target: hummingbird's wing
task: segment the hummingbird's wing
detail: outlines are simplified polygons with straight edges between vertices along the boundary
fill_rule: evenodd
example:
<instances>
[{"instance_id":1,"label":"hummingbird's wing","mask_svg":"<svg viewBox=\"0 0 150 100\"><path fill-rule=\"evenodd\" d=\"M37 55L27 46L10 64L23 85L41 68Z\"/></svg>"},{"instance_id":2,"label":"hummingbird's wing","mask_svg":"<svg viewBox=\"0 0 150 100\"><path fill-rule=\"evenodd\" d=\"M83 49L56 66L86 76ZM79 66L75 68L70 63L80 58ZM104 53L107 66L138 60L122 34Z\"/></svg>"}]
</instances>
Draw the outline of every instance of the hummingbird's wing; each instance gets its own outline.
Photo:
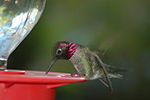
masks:
<instances>
[{"instance_id":1,"label":"hummingbird's wing","mask_svg":"<svg viewBox=\"0 0 150 100\"><path fill-rule=\"evenodd\" d=\"M98 79L107 87L109 88L108 81L107 83L106 79L102 78Z\"/></svg>"},{"instance_id":2,"label":"hummingbird's wing","mask_svg":"<svg viewBox=\"0 0 150 100\"><path fill-rule=\"evenodd\" d=\"M106 71L105 65L102 61L97 54L93 53L93 54L98 62L98 63L102 69L104 73L104 76L106 77L99 79L105 86L109 87L110 91L112 92L113 91L111 82L108 76L107 69Z\"/></svg>"},{"instance_id":3,"label":"hummingbird's wing","mask_svg":"<svg viewBox=\"0 0 150 100\"><path fill-rule=\"evenodd\" d=\"M105 64L106 68L108 72L113 73L123 72L127 72L129 70L122 68L116 68L116 67L111 65Z\"/></svg>"}]
</instances>

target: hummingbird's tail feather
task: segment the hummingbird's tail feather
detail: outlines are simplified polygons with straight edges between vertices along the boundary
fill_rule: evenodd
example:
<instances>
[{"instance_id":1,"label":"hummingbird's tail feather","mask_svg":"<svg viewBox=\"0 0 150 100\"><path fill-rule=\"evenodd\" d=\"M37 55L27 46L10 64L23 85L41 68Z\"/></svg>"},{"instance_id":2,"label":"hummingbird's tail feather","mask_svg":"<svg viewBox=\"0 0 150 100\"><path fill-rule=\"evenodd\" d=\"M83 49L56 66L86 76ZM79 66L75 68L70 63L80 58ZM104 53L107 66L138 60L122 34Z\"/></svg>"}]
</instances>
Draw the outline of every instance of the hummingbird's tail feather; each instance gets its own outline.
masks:
<instances>
[{"instance_id":1,"label":"hummingbird's tail feather","mask_svg":"<svg viewBox=\"0 0 150 100\"><path fill-rule=\"evenodd\" d=\"M110 73L108 75L109 78L113 78L124 79L123 76L123 75L115 73L116 74L112 73L114 74Z\"/></svg>"},{"instance_id":2,"label":"hummingbird's tail feather","mask_svg":"<svg viewBox=\"0 0 150 100\"><path fill-rule=\"evenodd\" d=\"M108 73L108 77L111 78L115 78L124 79L123 75L122 75L117 72L127 72L129 70L121 68L117 68L113 66L106 64L105 65L106 69Z\"/></svg>"}]
</instances>

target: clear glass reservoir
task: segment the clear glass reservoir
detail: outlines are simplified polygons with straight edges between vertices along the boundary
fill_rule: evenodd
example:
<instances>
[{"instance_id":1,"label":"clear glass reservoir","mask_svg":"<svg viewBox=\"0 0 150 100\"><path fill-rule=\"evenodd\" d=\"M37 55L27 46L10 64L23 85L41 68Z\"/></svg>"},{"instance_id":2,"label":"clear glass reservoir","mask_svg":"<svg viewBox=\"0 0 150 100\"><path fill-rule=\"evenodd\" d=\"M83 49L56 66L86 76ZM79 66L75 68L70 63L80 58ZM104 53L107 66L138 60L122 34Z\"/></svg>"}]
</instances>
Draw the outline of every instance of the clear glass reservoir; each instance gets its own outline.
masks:
<instances>
[{"instance_id":1,"label":"clear glass reservoir","mask_svg":"<svg viewBox=\"0 0 150 100\"><path fill-rule=\"evenodd\" d=\"M12 52L21 42L29 33L37 22L40 17L41 13L42 14L45 4L46 0L0 0L0 70L4 70L6 68L7 64L7 60L9 56Z\"/></svg>"}]
</instances>

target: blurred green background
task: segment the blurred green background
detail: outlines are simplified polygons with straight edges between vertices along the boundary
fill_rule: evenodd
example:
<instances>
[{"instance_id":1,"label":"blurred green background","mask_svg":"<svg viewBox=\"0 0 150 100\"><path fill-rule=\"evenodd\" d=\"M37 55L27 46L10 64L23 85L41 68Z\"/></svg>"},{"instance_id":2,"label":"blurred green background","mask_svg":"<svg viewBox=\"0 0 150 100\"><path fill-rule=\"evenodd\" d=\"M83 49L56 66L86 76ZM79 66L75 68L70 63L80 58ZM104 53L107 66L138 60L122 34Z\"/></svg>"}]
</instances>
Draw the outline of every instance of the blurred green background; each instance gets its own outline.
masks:
<instances>
[{"instance_id":1,"label":"blurred green background","mask_svg":"<svg viewBox=\"0 0 150 100\"><path fill-rule=\"evenodd\" d=\"M57 88L56 100L124 100L145 99L150 97L150 60L150 7L150 0L122 0L124 1L116 0L47 0L46 6L42 16L37 25L34 27L32 31L28 36L11 55L9 58L8 68L13 69L36 70L40 70L45 71L49 64L52 57L52 48L56 41L61 40L67 40L76 42L85 45L87 45L94 50L99 52L101 58L105 63L119 67L128 69L129 71L124 76L129 80L112 79L113 86L114 90L113 94L110 94L107 88L101 83L97 80L80 83L73 84ZM56 62L51 71L62 72L77 73L74 69L72 64L68 61L63 60Z\"/></svg>"}]
</instances>

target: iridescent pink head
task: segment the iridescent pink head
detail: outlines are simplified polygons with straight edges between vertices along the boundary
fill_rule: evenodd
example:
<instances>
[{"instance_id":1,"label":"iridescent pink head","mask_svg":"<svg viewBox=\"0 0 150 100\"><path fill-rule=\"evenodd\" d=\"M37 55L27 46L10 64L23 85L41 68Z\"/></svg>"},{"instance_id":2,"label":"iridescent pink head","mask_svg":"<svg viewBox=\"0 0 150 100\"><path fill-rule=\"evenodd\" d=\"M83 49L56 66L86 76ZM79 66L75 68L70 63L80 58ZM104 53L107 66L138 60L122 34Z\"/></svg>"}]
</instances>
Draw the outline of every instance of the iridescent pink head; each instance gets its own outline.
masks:
<instances>
[{"instance_id":1,"label":"iridescent pink head","mask_svg":"<svg viewBox=\"0 0 150 100\"><path fill-rule=\"evenodd\" d=\"M76 51L76 50L78 47L78 45L74 43L71 42L61 41L57 43L54 52L55 50L55 56L59 59L69 59L73 56Z\"/></svg>"},{"instance_id":2,"label":"iridescent pink head","mask_svg":"<svg viewBox=\"0 0 150 100\"><path fill-rule=\"evenodd\" d=\"M46 74L47 74L54 63L59 59L64 59L68 60L69 59L73 56L76 51L76 49L80 46L76 44L71 42L64 41L60 41L56 43L58 44L55 45L55 49L54 52L55 50L54 54L55 54L49 66L47 72L46 70Z\"/></svg>"},{"instance_id":3,"label":"iridescent pink head","mask_svg":"<svg viewBox=\"0 0 150 100\"><path fill-rule=\"evenodd\" d=\"M76 50L78 47L76 44L71 42L70 44L69 42L68 48L69 46L68 53L68 58L71 58L74 54L76 51Z\"/></svg>"}]
</instances>

